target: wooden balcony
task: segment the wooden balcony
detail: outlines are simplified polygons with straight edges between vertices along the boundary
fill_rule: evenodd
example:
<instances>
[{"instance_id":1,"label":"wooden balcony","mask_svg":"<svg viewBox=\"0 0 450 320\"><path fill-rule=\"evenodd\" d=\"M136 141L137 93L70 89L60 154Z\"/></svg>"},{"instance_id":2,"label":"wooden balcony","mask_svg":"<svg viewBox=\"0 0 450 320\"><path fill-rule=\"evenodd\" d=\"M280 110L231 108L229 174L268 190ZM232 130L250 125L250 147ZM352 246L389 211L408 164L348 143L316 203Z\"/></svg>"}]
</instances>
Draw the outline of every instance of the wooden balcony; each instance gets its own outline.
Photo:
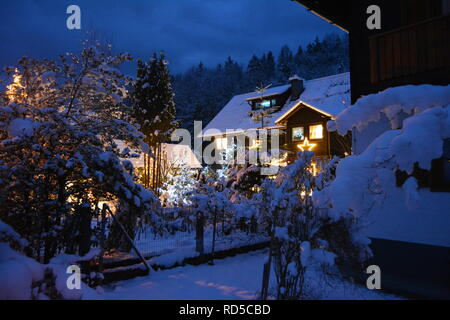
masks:
<instances>
[{"instance_id":1,"label":"wooden balcony","mask_svg":"<svg viewBox=\"0 0 450 320\"><path fill-rule=\"evenodd\" d=\"M450 77L450 15L442 16L373 36L369 39L370 51L370 61L371 83L378 87L385 87L393 85L399 85L411 83L423 83L444 84L449 83Z\"/></svg>"}]
</instances>

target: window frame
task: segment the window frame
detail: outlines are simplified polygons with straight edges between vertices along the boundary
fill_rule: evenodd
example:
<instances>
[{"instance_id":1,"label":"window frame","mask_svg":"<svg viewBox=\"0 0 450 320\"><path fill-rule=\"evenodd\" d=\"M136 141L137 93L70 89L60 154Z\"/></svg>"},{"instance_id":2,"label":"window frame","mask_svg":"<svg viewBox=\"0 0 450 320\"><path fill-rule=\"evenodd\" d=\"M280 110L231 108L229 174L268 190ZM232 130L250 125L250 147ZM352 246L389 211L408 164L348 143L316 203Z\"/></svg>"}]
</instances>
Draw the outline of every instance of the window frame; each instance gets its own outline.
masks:
<instances>
[{"instance_id":1,"label":"window frame","mask_svg":"<svg viewBox=\"0 0 450 320\"><path fill-rule=\"evenodd\" d=\"M299 141L304 141L305 139L305 126L296 126L291 128L291 137L292 141L298 142ZM302 131L303 139L294 139L294 130L296 129L302 129Z\"/></svg>"},{"instance_id":2,"label":"window frame","mask_svg":"<svg viewBox=\"0 0 450 320\"><path fill-rule=\"evenodd\" d=\"M228 138L226 137L216 137L214 143L215 141L215 148L218 150L226 150L228 146Z\"/></svg>"},{"instance_id":3,"label":"window frame","mask_svg":"<svg viewBox=\"0 0 450 320\"><path fill-rule=\"evenodd\" d=\"M325 128L323 123L314 123L316 124L312 124L308 125L308 140L312 141L312 140L316 141L323 140L325 137ZM322 128L322 137L320 138L313 138L311 137L311 133L314 131L310 129L315 126L321 126Z\"/></svg>"},{"instance_id":4,"label":"window frame","mask_svg":"<svg viewBox=\"0 0 450 320\"><path fill-rule=\"evenodd\" d=\"M269 108L273 107L277 105L277 99L273 98L274 99L263 99L262 101L260 100L255 101L255 103L254 107L256 110ZM263 108L262 103L265 102L267 101L271 104L267 107L264 107Z\"/></svg>"}]
</instances>

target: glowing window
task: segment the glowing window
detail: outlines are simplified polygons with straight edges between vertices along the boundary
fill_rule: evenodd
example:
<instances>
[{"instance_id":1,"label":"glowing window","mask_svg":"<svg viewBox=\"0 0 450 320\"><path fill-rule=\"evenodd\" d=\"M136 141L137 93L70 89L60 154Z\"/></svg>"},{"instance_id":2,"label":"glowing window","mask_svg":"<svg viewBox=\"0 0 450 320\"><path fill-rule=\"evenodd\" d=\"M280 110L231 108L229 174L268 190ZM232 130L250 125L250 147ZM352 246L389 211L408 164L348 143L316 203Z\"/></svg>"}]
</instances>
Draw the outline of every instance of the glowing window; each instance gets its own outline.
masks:
<instances>
[{"instance_id":1,"label":"glowing window","mask_svg":"<svg viewBox=\"0 0 450 320\"><path fill-rule=\"evenodd\" d=\"M270 100L264 100L256 103L256 108L260 109L261 108L267 108L272 107L276 105L276 100L274 99Z\"/></svg>"},{"instance_id":2,"label":"glowing window","mask_svg":"<svg viewBox=\"0 0 450 320\"><path fill-rule=\"evenodd\" d=\"M251 139L250 142L249 148L252 149L257 149L261 147L261 140L259 139Z\"/></svg>"},{"instance_id":3,"label":"glowing window","mask_svg":"<svg viewBox=\"0 0 450 320\"><path fill-rule=\"evenodd\" d=\"M215 141L216 145L216 149L221 150L225 150L227 147L227 138L216 138Z\"/></svg>"},{"instance_id":4,"label":"glowing window","mask_svg":"<svg viewBox=\"0 0 450 320\"><path fill-rule=\"evenodd\" d=\"M302 127L294 127L296 128L292 128L292 140L295 141L300 141L304 140L304 128Z\"/></svg>"},{"instance_id":5,"label":"glowing window","mask_svg":"<svg viewBox=\"0 0 450 320\"><path fill-rule=\"evenodd\" d=\"M322 139L323 137L323 125L319 124L320 125L313 125L309 127L309 136L311 140L314 139Z\"/></svg>"},{"instance_id":6,"label":"glowing window","mask_svg":"<svg viewBox=\"0 0 450 320\"><path fill-rule=\"evenodd\" d=\"M271 101L267 100L266 100L262 102L261 101L261 105L263 108L267 108L271 106Z\"/></svg>"}]
</instances>

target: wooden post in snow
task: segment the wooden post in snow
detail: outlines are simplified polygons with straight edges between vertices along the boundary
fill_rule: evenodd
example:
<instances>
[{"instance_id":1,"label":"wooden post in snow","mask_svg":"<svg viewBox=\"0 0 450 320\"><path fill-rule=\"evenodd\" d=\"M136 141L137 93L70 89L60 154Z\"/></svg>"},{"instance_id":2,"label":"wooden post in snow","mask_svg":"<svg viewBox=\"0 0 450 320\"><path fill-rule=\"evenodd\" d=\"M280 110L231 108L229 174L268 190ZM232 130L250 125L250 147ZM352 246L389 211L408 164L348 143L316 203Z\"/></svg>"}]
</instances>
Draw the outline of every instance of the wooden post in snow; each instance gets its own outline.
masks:
<instances>
[{"instance_id":1,"label":"wooden post in snow","mask_svg":"<svg viewBox=\"0 0 450 320\"><path fill-rule=\"evenodd\" d=\"M196 221L196 250L201 256L204 252L204 217L202 212L198 211L197 210Z\"/></svg>"}]
</instances>

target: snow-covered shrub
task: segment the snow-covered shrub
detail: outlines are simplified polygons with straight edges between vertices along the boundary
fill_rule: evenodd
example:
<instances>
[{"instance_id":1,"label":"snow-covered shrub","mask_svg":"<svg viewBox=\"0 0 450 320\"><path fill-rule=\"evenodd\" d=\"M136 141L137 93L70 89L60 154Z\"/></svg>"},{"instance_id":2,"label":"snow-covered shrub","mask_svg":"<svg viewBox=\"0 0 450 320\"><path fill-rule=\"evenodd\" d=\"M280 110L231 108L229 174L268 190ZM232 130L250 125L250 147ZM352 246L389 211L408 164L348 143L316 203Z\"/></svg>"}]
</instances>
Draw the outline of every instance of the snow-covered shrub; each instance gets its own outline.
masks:
<instances>
[{"instance_id":1,"label":"snow-covered shrub","mask_svg":"<svg viewBox=\"0 0 450 320\"><path fill-rule=\"evenodd\" d=\"M230 185L231 188L237 191L242 195L250 199L254 194L258 192L261 185L265 177L261 173L261 167L257 165L243 165L245 166L234 167L229 170L230 172L227 179L227 185Z\"/></svg>"},{"instance_id":2,"label":"snow-covered shrub","mask_svg":"<svg viewBox=\"0 0 450 320\"><path fill-rule=\"evenodd\" d=\"M227 187L231 184L230 180L222 179L216 180L209 178L202 174L201 179L197 182L195 190L191 194L189 200L194 211L205 217L207 223L213 223L214 219L221 224L221 229L223 234L229 234L235 230L255 233L259 231L257 220L258 212L256 206L256 201L247 197L247 193L236 189Z\"/></svg>"},{"instance_id":3,"label":"snow-covered shrub","mask_svg":"<svg viewBox=\"0 0 450 320\"><path fill-rule=\"evenodd\" d=\"M191 192L189 199L196 212L206 218L208 222L219 221L225 221L227 213L231 210L232 203L229 200L229 189L223 188L223 185L219 182L214 182L210 180L205 183L201 181L197 183L195 191Z\"/></svg>"},{"instance_id":4,"label":"snow-covered shrub","mask_svg":"<svg viewBox=\"0 0 450 320\"><path fill-rule=\"evenodd\" d=\"M163 204L170 207L178 207L189 206L190 202L188 199L189 193L193 191L196 184L197 180L195 179L197 174L197 170L192 169L185 167L177 169L172 169L168 174L167 181L163 185L161 192L161 196Z\"/></svg>"},{"instance_id":5,"label":"snow-covered shrub","mask_svg":"<svg viewBox=\"0 0 450 320\"><path fill-rule=\"evenodd\" d=\"M338 159L333 160L319 176L315 176L312 164L314 153L307 151L298 153L298 160L282 169L274 181L268 179L263 183L261 193L259 197L260 203L259 208L260 214L259 218L267 224L271 233L271 247L269 260L273 262L277 283L277 299L298 299L302 296L305 283L305 273L309 267L328 267L334 265L336 257L354 247L341 247L342 242L335 242L334 235L327 231L339 223L343 223L344 227L338 229L350 239L355 221L342 217L335 219L329 215L328 210L317 207L313 201L313 193L322 188L332 180L332 171Z\"/></svg>"},{"instance_id":6,"label":"snow-covered shrub","mask_svg":"<svg viewBox=\"0 0 450 320\"><path fill-rule=\"evenodd\" d=\"M118 199L127 203L129 210L118 215L131 235L137 223L144 218L156 224L157 218L152 215L152 208L159 203L154 194L134 182L133 168L128 160L122 161L124 155L114 141L121 140L133 147L148 150L142 140L143 135L133 126L128 107L124 100L127 94L126 87L130 82L116 67L131 58L126 54L112 56L100 50L99 46L85 48L79 55L69 54L61 57L60 61L36 60L25 58L19 61L18 68L8 73L14 77L13 84L0 94L0 204L0 219L11 225L24 238L29 242L29 255L40 261L47 262L59 252L81 253L80 245L84 238L89 246L91 222L94 210L100 201Z\"/></svg>"},{"instance_id":7,"label":"snow-covered shrub","mask_svg":"<svg viewBox=\"0 0 450 320\"><path fill-rule=\"evenodd\" d=\"M94 251L82 258L74 255L60 255L52 259L49 264L42 264L31 258L27 257L22 253L26 249L27 241L23 239L7 224L0 221L0 299L15 300L42 299L71 299L94 298L98 295L94 290L82 283L80 289L69 290L66 283L69 276L67 272L67 266L89 261L97 255L98 251ZM93 278L94 274L89 275L83 275L85 283L88 278Z\"/></svg>"}]
</instances>

